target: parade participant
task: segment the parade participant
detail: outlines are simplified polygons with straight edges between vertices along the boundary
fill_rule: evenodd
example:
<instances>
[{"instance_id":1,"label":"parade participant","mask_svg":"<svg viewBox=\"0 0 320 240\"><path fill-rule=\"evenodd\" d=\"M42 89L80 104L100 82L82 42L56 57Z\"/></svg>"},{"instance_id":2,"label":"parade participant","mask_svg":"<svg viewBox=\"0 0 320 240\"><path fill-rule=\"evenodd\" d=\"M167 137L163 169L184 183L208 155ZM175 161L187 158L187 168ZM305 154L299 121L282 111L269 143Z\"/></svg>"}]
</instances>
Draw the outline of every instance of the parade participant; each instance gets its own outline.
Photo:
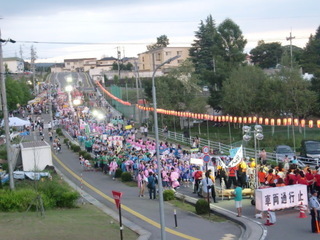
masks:
<instances>
[{"instance_id":1,"label":"parade participant","mask_svg":"<svg viewBox=\"0 0 320 240\"><path fill-rule=\"evenodd\" d=\"M147 179L144 174L143 171L139 171L138 175L137 176L137 180L139 191L139 197L144 197L144 193L145 187L147 180Z\"/></svg>"},{"instance_id":2,"label":"parade participant","mask_svg":"<svg viewBox=\"0 0 320 240\"><path fill-rule=\"evenodd\" d=\"M237 185L237 167L235 166L233 167L229 167L228 170L228 178L227 189L230 189L232 186L232 184L234 189Z\"/></svg>"},{"instance_id":3,"label":"parade participant","mask_svg":"<svg viewBox=\"0 0 320 240\"><path fill-rule=\"evenodd\" d=\"M213 184L211 186L211 195L214 203L218 203L218 201L216 199L215 184L215 179L213 171L210 169L208 170L210 179L211 179Z\"/></svg>"},{"instance_id":4,"label":"parade participant","mask_svg":"<svg viewBox=\"0 0 320 240\"><path fill-rule=\"evenodd\" d=\"M208 171L206 171L205 176L206 177L201 180L202 188L202 196L207 199L211 197L211 187L213 184L213 182L210 177L210 172Z\"/></svg>"},{"instance_id":5,"label":"parade participant","mask_svg":"<svg viewBox=\"0 0 320 240\"><path fill-rule=\"evenodd\" d=\"M311 192L313 189L314 180L314 176L311 171L309 167L307 167L305 171L305 176L307 180L308 185L307 186L308 193L312 193Z\"/></svg>"},{"instance_id":6,"label":"parade participant","mask_svg":"<svg viewBox=\"0 0 320 240\"><path fill-rule=\"evenodd\" d=\"M220 180L220 185L222 188L222 181L224 181L224 185L227 186L227 176L226 172L224 168L221 167L223 166L217 166L217 176L216 178Z\"/></svg>"},{"instance_id":7,"label":"parade participant","mask_svg":"<svg viewBox=\"0 0 320 240\"><path fill-rule=\"evenodd\" d=\"M311 195L312 193L312 195L309 200L309 205L312 218L311 219L311 229L313 233L318 233L317 229L319 229L320 213L320 204L318 198L318 193L316 190L312 190Z\"/></svg>"},{"instance_id":8,"label":"parade participant","mask_svg":"<svg viewBox=\"0 0 320 240\"><path fill-rule=\"evenodd\" d=\"M273 173L273 169L269 169L268 174L266 176L265 184L270 186L274 186L275 182L274 183L275 179L275 175Z\"/></svg>"},{"instance_id":9,"label":"parade participant","mask_svg":"<svg viewBox=\"0 0 320 240\"><path fill-rule=\"evenodd\" d=\"M178 180L179 178L179 173L173 168L171 168L170 178L171 182L171 187L176 190L178 187L179 189L180 184Z\"/></svg>"},{"instance_id":10,"label":"parade participant","mask_svg":"<svg viewBox=\"0 0 320 240\"><path fill-rule=\"evenodd\" d=\"M266 153L265 149L262 149L260 153L259 154L259 158L261 162L261 165L266 165L267 161L267 151Z\"/></svg>"},{"instance_id":11,"label":"parade participant","mask_svg":"<svg viewBox=\"0 0 320 240\"><path fill-rule=\"evenodd\" d=\"M237 209L237 217L241 217L242 215L242 189L240 185L241 184L237 184L237 187L235 189L233 193L235 197L234 197L236 209Z\"/></svg>"},{"instance_id":12,"label":"parade participant","mask_svg":"<svg viewBox=\"0 0 320 240\"><path fill-rule=\"evenodd\" d=\"M193 193L198 193L199 187L199 185L202 179L202 175L203 173L200 169L200 167L197 167L197 170L193 173L194 183L194 189Z\"/></svg>"},{"instance_id":13,"label":"parade participant","mask_svg":"<svg viewBox=\"0 0 320 240\"><path fill-rule=\"evenodd\" d=\"M319 192L320 188L320 167L319 169L318 167L317 172L314 176L314 181L315 181L314 185L314 189Z\"/></svg>"},{"instance_id":14,"label":"parade participant","mask_svg":"<svg viewBox=\"0 0 320 240\"><path fill-rule=\"evenodd\" d=\"M116 170L118 167L118 165L115 158L113 158L113 159L109 166L109 175L112 176L113 180L115 180L115 174Z\"/></svg>"},{"instance_id":15,"label":"parade participant","mask_svg":"<svg viewBox=\"0 0 320 240\"><path fill-rule=\"evenodd\" d=\"M258 172L258 177L260 185L265 185L266 178L266 174L263 167L260 167L259 171Z\"/></svg>"}]
</instances>

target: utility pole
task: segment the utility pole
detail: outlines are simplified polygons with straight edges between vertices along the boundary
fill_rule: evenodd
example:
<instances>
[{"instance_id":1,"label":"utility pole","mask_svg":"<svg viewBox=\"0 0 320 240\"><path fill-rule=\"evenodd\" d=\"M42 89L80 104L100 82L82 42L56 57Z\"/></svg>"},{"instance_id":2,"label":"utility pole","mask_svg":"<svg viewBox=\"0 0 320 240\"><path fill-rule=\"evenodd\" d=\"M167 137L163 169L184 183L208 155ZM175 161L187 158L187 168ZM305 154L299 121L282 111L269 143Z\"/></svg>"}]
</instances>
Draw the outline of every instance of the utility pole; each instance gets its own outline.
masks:
<instances>
[{"instance_id":1,"label":"utility pole","mask_svg":"<svg viewBox=\"0 0 320 240\"><path fill-rule=\"evenodd\" d=\"M35 49L34 48L32 44L31 49L31 66L33 77L32 75L33 83L33 87L34 95L38 94L36 92L35 74L35 62L36 58L37 58Z\"/></svg>"},{"instance_id":2,"label":"utility pole","mask_svg":"<svg viewBox=\"0 0 320 240\"><path fill-rule=\"evenodd\" d=\"M1 29L0 32L0 68L1 90L3 109L4 122L5 134L6 144L7 158L9 174L10 189L14 191L15 185L14 187L13 171L11 149L10 129L9 128L9 118L7 102L6 90L5 77L5 71L3 63L2 47L2 43L6 43L8 42L15 43L15 41L11 39L5 40L1 39Z\"/></svg>"},{"instance_id":3,"label":"utility pole","mask_svg":"<svg viewBox=\"0 0 320 240\"><path fill-rule=\"evenodd\" d=\"M120 66L121 52L119 49L121 48L119 47L117 47L117 56L118 70L118 78L120 82Z\"/></svg>"},{"instance_id":4,"label":"utility pole","mask_svg":"<svg viewBox=\"0 0 320 240\"><path fill-rule=\"evenodd\" d=\"M292 36L292 32L290 32L290 37L287 37L286 40L288 41L289 39L290 43L290 52L291 66L291 70L293 67L293 61L292 46L292 39L294 39L296 38Z\"/></svg>"}]
</instances>

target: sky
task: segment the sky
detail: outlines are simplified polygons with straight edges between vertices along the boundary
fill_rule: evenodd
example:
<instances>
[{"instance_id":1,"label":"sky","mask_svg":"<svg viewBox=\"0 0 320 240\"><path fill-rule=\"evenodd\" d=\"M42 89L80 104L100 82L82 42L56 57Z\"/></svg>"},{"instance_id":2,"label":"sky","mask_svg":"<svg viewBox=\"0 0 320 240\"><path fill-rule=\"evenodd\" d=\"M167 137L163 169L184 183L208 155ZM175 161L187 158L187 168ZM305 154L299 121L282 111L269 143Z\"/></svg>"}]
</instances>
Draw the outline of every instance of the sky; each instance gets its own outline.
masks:
<instances>
[{"instance_id":1,"label":"sky","mask_svg":"<svg viewBox=\"0 0 320 240\"><path fill-rule=\"evenodd\" d=\"M290 36L291 31L294 38L291 44L304 48L311 34L315 33L320 24L320 0L178 0L164 0L160 1L144 0L48 0L10 0L1 2L0 9L0 19L1 39L14 39L16 44L8 43L3 46L3 57L23 57L27 62L30 58L31 46L35 48L37 55L37 62L61 62L65 59L80 58L91 58L116 57L118 48L121 52L121 57L134 57L147 50L146 46L155 43L158 36L165 35L169 38L169 46L189 47L195 39L195 33L199 28L199 24L211 14L217 26L227 18L231 19L239 26L248 42L245 49L247 53L256 46L258 41L263 40L267 42L280 42L284 46L290 43L285 39Z\"/></svg>"}]
</instances>

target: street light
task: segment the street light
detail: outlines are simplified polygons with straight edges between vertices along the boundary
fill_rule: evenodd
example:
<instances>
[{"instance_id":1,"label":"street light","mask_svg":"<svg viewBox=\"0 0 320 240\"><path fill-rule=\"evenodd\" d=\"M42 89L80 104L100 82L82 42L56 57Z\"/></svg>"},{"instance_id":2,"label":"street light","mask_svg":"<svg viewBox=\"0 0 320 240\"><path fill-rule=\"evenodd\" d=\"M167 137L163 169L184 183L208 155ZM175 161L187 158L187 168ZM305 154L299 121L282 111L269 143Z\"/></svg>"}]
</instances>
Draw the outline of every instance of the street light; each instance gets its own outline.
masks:
<instances>
[{"instance_id":1,"label":"street light","mask_svg":"<svg viewBox=\"0 0 320 240\"><path fill-rule=\"evenodd\" d=\"M7 156L9 175L10 189L14 191L15 185L14 187L13 170L11 154L11 142L10 138L9 121L8 111L7 100L6 92L5 75L5 71L3 62L2 47L3 42L4 44L9 42L11 43L15 43L15 41L11 39L5 40L1 39L1 29L0 31L0 68L1 82L1 86L2 102L3 108L4 122L6 145ZM1 182L1 177L0 180Z\"/></svg>"},{"instance_id":2,"label":"street light","mask_svg":"<svg viewBox=\"0 0 320 240\"><path fill-rule=\"evenodd\" d=\"M246 142L250 141L251 137L252 139L251 133L253 133L254 140L254 144L255 166L255 188L259 187L258 186L259 181L258 180L257 161L257 140L259 141L263 140L264 136L262 132L263 132L263 129L261 125L255 125L253 131L250 126L243 126L243 128L242 129L245 134L244 136L243 134L243 140Z\"/></svg>"},{"instance_id":3,"label":"street light","mask_svg":"<svg viewBox=\"0 0 320 240\"><path fill-rule=\"evenodd\" d=\"M164 65L180 57L179 55L176 56L171 58L159 65L155 68L152 77L152 94L153 100L154 116L154 120L156 148L156 155L158 168L159 198L160 217L161 231L161 240L165 240L166 239L165 230L164 209L163 198L163 190L161 172L161 163L159 153L159 141L158 124L157 109L156 100L155 77L156 71L162 67Z\"/></svg>"}]
</instances>

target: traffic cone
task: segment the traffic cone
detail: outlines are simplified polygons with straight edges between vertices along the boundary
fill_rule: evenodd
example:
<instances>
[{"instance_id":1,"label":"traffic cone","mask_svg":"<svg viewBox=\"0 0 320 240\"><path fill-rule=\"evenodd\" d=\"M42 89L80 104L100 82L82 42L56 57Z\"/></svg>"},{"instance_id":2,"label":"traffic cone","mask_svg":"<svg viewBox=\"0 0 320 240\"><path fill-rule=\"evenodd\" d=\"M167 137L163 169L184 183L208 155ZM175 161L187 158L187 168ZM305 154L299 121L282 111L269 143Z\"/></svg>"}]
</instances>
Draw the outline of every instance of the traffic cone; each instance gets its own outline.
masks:
<instances>
[{"instance_id":1,"label":"traffic cone","mask_svg":"<svg viewBox=\"0 0 320 240\"><path fill-rule=\"evenodd\" d=\"M301 201L300 207L299 205L299 209L300 215L299 213L299 218L307 218L306 214L305 213L306 208L305 207Z\"/></svg>"},{"instance_id":2,"label":"traffic cone","mask_svg":"<svg viewBox=\"0 0 320 240\"><path fill-rule=\"evenodd\" d=\"M268 226L274 225L273 224L272 222L271 224L270 217L270 209L268 209L267 215L267 219L265 225Z\"/></svg>"}]
</instances>

